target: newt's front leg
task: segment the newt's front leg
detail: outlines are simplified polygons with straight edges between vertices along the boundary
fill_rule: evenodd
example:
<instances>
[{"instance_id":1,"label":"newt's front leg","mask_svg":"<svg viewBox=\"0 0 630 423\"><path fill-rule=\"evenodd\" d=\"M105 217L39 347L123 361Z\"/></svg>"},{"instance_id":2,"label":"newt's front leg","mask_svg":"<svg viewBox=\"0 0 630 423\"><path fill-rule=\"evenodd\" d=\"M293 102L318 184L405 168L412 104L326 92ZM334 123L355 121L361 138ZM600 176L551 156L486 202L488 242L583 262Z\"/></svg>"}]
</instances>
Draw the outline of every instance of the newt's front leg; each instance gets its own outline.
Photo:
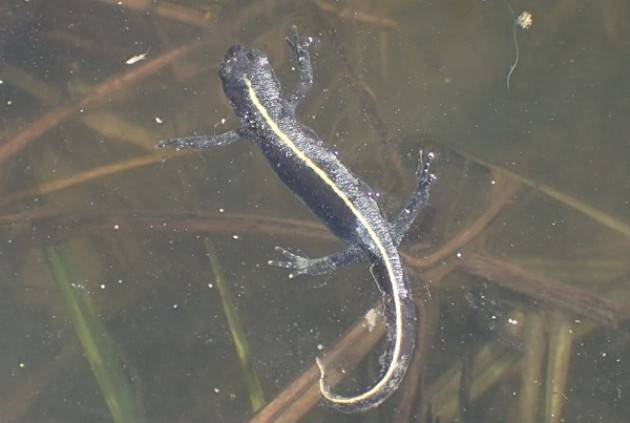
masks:
<instances>
[{"instance_id":1,"label":"newt's front leg","mask_svg":"<svg viewBox=\"0 0 630 423\"><path fill-rule=\"evenodd\" d=\"M211 135L203 135L177 138L166 140L159 142L158 147L161 148L190 149L205 149L219 147L227 145L237 140L242 137L235 131L229 131L222 134L210 136Z\"/></svg>"},{"instance_id":2,"label":"newt's front leg","mask_svg":"<svg viewBox=\"0 0 630 423\"><path fill-rule=\"evenodd\" d=\"M300 41L298 32L296 26L293 26L291 35L287 40L290 46L293 50L295 52L298 64L298 84L293 93L288 98L289 105L290 105L294 111L297 106L306 96L312 87L313 83L313 73L310 55L308 49L315 44L315 39L312 37L307 37L304 42Z\"/></svg>"}]
</instances>

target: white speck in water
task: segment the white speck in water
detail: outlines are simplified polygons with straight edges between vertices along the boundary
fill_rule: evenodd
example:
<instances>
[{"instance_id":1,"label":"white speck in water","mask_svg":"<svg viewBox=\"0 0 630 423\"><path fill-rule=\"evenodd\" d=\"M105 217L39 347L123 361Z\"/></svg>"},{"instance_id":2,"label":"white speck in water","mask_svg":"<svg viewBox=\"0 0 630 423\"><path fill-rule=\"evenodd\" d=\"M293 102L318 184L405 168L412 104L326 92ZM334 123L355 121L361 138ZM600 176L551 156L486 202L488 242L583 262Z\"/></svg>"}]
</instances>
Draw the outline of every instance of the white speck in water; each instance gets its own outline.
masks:
<instances>
[{"instance_id":1,"label":"white speck in water","mask_svg":"<svg viewBox=\"0 0 630 423\"><path fill-rule=\"evenodd\" d=\"M457 252L456 255L457 258L460 258L464 255L460 252Z\"/></svg>"},{"instance_id":2,"label":"white speck in water","mask_svg":"<svg viewBox=\"0 0 630 423\"><path fill-rule=\"evenodd\" d=\"M121 227L117 224L116 224L112 227L116 230L117 230Z\"/></svg>"},{"instance_id":3,"label":"white speck in water","mask_svg":"<svg viewBox=\"0 0 630 423\"><path fill-rule=\"evenodd\" d=\"M378 312L376 309L372 308L365 314L365 318L368 326L368 331L370 331L371 332L374 328L376 324L376 320L378 316Z\"/></svg>"},{"instance_id":4,"label":"white speck in water","mask_svg":"<svg viewBox=\"0 0 630 423\"><path fill-rule=\"evenodd\" d=\"M322 351L324 349L324 345L322 344L317 344L317 347L316 345L317 350Z\"/></svg>"},{"instance_id":5,"label":"white speck in water","mask_svg":"<svg viewBox=\"0 0 630 423\"><path fill-rule=\"evenodd\" d=\"M164 122L159 116L155 116L155 118L154 118L156 123L161 124Z\"/></svg>"},{"instance_id":6,"label":"white speck in water","mask_svg":"<svg viewBox=\"0 0 630 423\"><path fill-rule=\"evenodd\" d=\"M104 290L106 287L106 285L104 284L100 284L100 289Z\"/></svg>"},{"instance_id":7,"label":"white speck in water","mask_svg":"<svg viewBox=\"0 0 630 423\"><path fill-rule=\"evenodd\" d=\"M233 239L238 240L239 238L239 236L235 234L235 235L232 236Z\"/></svg>"},{"instance_id":8,"label":"white speck in water","mask_svg":"<svg viewBox=\"0 0 630 423\"><path fill-rule=\"evenodd\" d=\"M208 283L208 288L212 289L214 286L212 283Z\"/></svg>"}]
</instances>

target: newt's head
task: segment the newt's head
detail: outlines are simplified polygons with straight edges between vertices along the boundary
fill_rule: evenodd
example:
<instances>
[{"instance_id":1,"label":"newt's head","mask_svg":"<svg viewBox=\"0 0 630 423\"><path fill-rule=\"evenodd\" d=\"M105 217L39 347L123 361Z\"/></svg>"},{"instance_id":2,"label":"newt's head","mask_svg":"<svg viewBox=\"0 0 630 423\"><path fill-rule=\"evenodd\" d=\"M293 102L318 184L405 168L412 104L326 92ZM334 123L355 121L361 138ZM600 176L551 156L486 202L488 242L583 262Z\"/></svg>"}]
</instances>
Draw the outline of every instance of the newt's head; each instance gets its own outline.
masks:
<instances>
[{"instance_id":1,"label":"newt's head","mask_svg":"<svg viewBox=\"0 0 630 423\"><path fill-rule=\"evenodd\" d=\"M270 67L269 60L263 52L257 49L239 45L234 45L229 48L224 58L224 61L220 68L220 76L224 82L240 80L244 76L250 75L258 70L259 71L266 67Z\"/></svg>"},{"instance_id":2,"label":"newt's head","mask_svg":"<svg viewBox=\"0 0 630 423\"><path fill-rule=\"evenodd\" d=\"M238 116L246 120L251 117L252 110L260 109L261 105L271 111L275 108L273 104L281 98L280 86L268 57L260 50L240 45L234 45L228 49L219 71L222 80L225 93ZM254 96L260 103L256 106L254 102Z\"/></svg>"}]
</instances>

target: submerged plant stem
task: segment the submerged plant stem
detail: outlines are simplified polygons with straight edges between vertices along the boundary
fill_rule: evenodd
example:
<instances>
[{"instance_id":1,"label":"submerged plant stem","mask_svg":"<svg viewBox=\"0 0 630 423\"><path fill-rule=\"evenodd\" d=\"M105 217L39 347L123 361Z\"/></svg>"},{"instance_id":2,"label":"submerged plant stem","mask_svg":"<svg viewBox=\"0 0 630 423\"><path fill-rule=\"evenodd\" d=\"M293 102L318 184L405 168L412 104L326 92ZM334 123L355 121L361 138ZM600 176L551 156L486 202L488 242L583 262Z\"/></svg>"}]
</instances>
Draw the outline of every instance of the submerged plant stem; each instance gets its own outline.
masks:
<instances>
[{"instance_id":1,"label":"submerged plant stem","mask_svg":"<svg viewBox=\"0 0 630 423\"><path fill-rule=\"evenodd\" d=\"M68 266L55 247L50 246L44 251L56 285L62 296L75 331L83 348L87 360L109 410L115 423L139 423L143 421L133 390L126 376L122 371L123 365L113 346L113 342L94 309L88 296L73 287Z\"/></svg>"},{"instance_id":2,"label":"submerged plant stem","mask_svg":"<svg viewBox=\"0 0 630 423\"><path fill-rule=\"evenodd\" d=\"M231 291L224 277L214 246L210 240L206 237L205 244L214 277L230 332L248 388L250 403L253 412L258 411L265 403L264 393L254 366L251 351L247 341L239 315L235 305Z\"/></svg>"},{"instance_id":3,"label":"submerged plant stem","mask_svg":"<svg viewBox=\"0 0 630 423\"><path fill-rule=\"evenodd\" d=\"M508 93L511 88L510 81L511 83L511 77L513 73L518 65L519 60L520 56L520 52L517 35L517 21L515 20L512 27L513 42L515 51L514 61L511 66L506 77L506 86Z\"/></svg>"}]
</instances>

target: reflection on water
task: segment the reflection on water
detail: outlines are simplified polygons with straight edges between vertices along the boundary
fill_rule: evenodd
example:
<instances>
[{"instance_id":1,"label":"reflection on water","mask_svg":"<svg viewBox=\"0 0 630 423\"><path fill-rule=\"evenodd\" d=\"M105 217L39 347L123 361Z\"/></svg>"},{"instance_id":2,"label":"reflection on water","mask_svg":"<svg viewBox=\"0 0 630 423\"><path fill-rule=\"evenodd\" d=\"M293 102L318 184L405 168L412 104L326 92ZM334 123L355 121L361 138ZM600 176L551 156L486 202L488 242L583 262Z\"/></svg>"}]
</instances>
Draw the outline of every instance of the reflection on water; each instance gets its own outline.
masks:
<instances>
[{"instance_id":1,"label":"reflection on water","mask_svg":"<svg viewBox=\"0 0 630 423\"><path fill-rule=\"evenodd\" d=\"M225 421L433 421L494 422L627 421L630 415L626 392L630 358L627 337L630 225L630 152L624 134L628 133L628 6L622 1L580 5L573 2L380 2L266 1L235 5L224 2L67 1L54 3L33 0L0 4L0 158L2 178L0 256L0 331L3 341L0 417L1 422L62 421ZM420 147L439 152L432 200L401 248L421 312L415 361L399 393L382 407L363 416L337 414L318 405L315 357L333 350L344 357L345 379L337 389L344 392L361 391L378 377L382 322L369 332L361 318L380 298L365 266L355 266L328 276L289 279L286 271L266 266L277 244L315 257L342 247L280 183L252 144L245 141L214 151L172 154L153 148L161 138L233 129L237 122L222 92L216 69L227 47L239 41L265 49L287 88L297 80L285 38L292 23L318 38L314 88L298 115L339 151L345 163L380 192L384 212L394 213L413 187L415 161ZM527 9L534 17L528 31L518 29L518 63L505 84L516 54L513 36L515 17Z\"/></svg>"}]
</instances>

